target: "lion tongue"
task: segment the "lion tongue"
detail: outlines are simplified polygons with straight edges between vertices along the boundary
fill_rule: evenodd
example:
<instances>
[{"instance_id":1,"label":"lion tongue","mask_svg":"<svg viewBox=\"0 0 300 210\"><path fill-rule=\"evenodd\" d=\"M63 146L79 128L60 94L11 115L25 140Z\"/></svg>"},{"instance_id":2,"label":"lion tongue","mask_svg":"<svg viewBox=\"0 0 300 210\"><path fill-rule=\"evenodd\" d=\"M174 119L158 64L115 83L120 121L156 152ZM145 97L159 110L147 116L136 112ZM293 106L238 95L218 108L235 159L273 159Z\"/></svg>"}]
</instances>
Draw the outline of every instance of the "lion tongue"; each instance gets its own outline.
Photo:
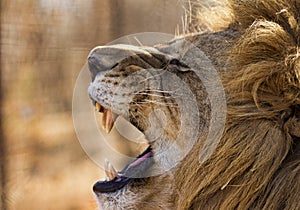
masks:
<instances>
[{"instance_id":1,"label":"lion tongue","mask_svg":"<svg viewBox=\"0 0 300 210\"><path fill-rule=\"evenodd\" d=\"M132 162L125 167L121 172L117 173L110 163L107 161L105 161L105 170L107 177L108 178L104 181L99 181L93 185L93 191L96 193L111 193L121 189L132 181L133 179L138 178L146 177L148 175L147 171L153 164L154 163L152 157L153 154L151 148L149 147L140 155Z\"/></svg>"}]
</instances>

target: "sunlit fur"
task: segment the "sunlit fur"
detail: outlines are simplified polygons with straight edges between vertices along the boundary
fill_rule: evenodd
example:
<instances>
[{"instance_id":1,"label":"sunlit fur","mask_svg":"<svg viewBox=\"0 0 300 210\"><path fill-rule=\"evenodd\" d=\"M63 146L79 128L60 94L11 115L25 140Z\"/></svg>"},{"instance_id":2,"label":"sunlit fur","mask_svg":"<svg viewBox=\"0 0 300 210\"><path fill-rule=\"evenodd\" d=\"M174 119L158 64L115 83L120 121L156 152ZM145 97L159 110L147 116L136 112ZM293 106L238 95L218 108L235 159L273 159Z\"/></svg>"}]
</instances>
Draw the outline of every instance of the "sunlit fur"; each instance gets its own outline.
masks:
<instances>
[{"instance_id":1,"label":"sunlit fur","mask_svg":"<svg viewBox=\"0 0 300 210\"><path fill-rule=\"evenodd\" d=\"M226 64L227 68L223 75L223 84L226 90L228 110L226 130L217 150L209 160L200 166L196 157L201 149L200 145L184 160L175 182L179 191L177 198L176 209L300 209L300 71L300 60L299 55L300 33L299 29L300 1L294 0L232 0L231 4L234 23L229 27L237 29L242 34L236 40L233 46L227 53Z\"/></svg>"},{"instance_id":2,"label":"sunlit fur","mask_svg":"<svg viewBox=\"0 0 300 210\"><path fill-rule=\"evenodd\" d=\"M144 184L128 186L121 190L122 198L118 197L114 194L97 196L101 207L114 203L116 209L128 208L133 209L228 209L276 209L281 210L300 209L300 60L299 56L300 34L300 0L231 0L228 7L223 7L224 11L228 11L231 22L224 22L224 30L195 34L186 36L187 40L192 42L196 45L209 57L221 76L225 90L227 102L227 116L225 129L218 147L211 157L204 164L199 164L199 155L204 146L201 141L197 142L191 151L179 165L167 174L144 180ZM186 81L192 88L198 81L192 81L192 76L184 73ZM191 30L196 30L198 21L190 21ZM191 88L197 96L197 89ZM220 28L212 26L208 29ZM198 102L202 97L197 97Z\"/></svg>"}]
</instances>

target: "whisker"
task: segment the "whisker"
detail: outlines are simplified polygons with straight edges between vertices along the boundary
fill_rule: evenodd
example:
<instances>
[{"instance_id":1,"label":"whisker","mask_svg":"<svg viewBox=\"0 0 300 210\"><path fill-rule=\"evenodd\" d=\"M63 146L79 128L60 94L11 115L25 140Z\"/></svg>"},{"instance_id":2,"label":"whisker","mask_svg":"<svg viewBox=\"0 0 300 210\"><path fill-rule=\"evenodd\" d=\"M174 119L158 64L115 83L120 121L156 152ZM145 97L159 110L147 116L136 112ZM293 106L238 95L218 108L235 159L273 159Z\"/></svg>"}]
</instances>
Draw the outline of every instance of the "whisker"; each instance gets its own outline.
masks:
<instances>
[{"instance_id":1,"label":"whisker","mask_svg":"<svg viewBox=\"0 0 300 210\"><path fill-rule=\"evenodd\" d=\"M136 41L140 46L144 46L139 39L135 36L134 38Z\"/></svg>"},{"instance_id":2,"label":"whisker","mask_svg":"<svg viewBox=\"0 0 300 210\"><path fill-rule=\"evenodd\" d=\"M179 89L173 90L171 91L170 89L170 91L157 89L152 89L154 90L150 89L150 91L154 92L157 91L155 92L166 93L171 93L169 94L173 93L172 94L176 92L174 91L177 91L181 88L177 88Z\"/></svg>"},{"instance_id":3,"label":"whisker","mask_svg":"<svg viewBox=\"0 0 300 210\"><path fill-rule=\"evenodd\" d=\"M144 95L156 97L161 98L170 99L175 97L170 96L166 96L155 94L148 93L144 92L145 93L141 92L136 94L137 95Z\"/></svg>"},{"instance_id":4,"label":"whisker","mask_svg":"<svg viewBox=\"0 0 300 210\"><path fill-rule=\"evenodd\" d=\"M165 71L162 71L163 70L160 69L156 71L161 71L163 72L158 73L160 74L155 74L148 77L141 81L139 82L141 83L145 82L156 77L158 77L166 73L165 72Z\"/></svg>"},{"instance_id":5,"label":"whisker","mask_svg":"<svg viewBox=\"0 0 300 210\"><path fill-rule=\"evenodd\" d=\"M132 111L130 111L131 114L134 118L134 120L135 118L139 126L140 124L139 123L141 119L146 120L148 119L146 117L142 112L138 111L136 113L136 115L137 113L140 119L138 120L137 118Z\"/></svg>"},{"instance_id":6,"label":"whisker","mask_svg":"<svg viewBox=\"0 0 300 210\"><path fill-rule=\"evenodd\" d=\"M136 102L133 102L133 106L137 106L137 107L142 109L142 106Z\"/></svg>"},{"instance_id":7,"label":"whisker","mask_svg":"<svg viewBox=\"0 0 300 210\"><path fill-rule=\"evenodd\" d=\"M140 119L137 119L136 115L131 111L130 112L131 116L134 118L137 123L138 128L140 125L140 120L141 118L145 119L146 118L143 114L138 111L136 112L138 115Z\"/></svg>"},{"instance_id":8,"label":"whisker","mask_svg":"<svg viewBox=\"0 0 300 210\"><path fill-rule=\"evenodd\" d=\"M171 94L175 92L173 91L169 91L157 89L150 89L145 91L154 92L161 93L166 93ZM145 93L143 92L136 92L139 93ZM146 90L142 90L144 91Z\"/></svg>"},{"instance_id":9,"label":"whisker","mask_svg":"<svg viewBox=\"0 0 300 210\"><path fill-rule=\"evenodd\" d=\"M143 102L137 102L140 104L146 104L151 103L164 106L169 107L178 108L178 105L174 103L168 103L162 102L151 100L146 100Z\"/></svg>"},{"instance_id":10,"label":"whisker","mask_svg":"<svg viewBox=\"0 0 300 210\"><path fill-rule=\"evenodd\" d=\"M144 95L156 97L161 98L171 99L172 98L178 98L185 95L182 94L174 93L174 91L169 91L153 90L149 90L149 92L142 91L138 91L133 94L138 95ZM159 95L159 93L164 94L169 94L170 96L163 95ZM148 93L150 92L155 92L153 93Z\"/></svg>"}]
</instances>

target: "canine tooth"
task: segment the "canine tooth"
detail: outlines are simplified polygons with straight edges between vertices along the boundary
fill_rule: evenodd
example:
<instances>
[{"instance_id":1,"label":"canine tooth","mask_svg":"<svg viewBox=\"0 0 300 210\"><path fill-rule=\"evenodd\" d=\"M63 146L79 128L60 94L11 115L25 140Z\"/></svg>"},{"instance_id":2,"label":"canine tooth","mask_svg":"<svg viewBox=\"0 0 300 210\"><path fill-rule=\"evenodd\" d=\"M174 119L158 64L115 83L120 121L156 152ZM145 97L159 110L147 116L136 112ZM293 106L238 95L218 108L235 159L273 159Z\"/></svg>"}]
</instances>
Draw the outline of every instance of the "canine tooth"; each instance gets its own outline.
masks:
<instances>
[{"instance_id":1,"label":"canine tooth","mask_svg":"<svg viewBox=\"0 0 300 210\"><path fill-rule=\"evenodd\" d=\"M99 112L100 112L101 108L101 106L97 101L95 107L96 107L96 111Z\"/></svg>"},{"instance_id":2,"label":"canine tooth","mask_svg":"<svg viewBox=\"0 0 300 210\"><path fill-rule=\"evenodd\" d=\"M102 127L104 131L106 131L106 127L107 117L107 110L105 110L102 117Z\"/></svg>"},{"instance_id":3,"label":"canine tooth","mask_svg":"<svg viewBox=\"0 0 300 210\"><path fill-rule=\"evenodd\" d=\"M112 130L114 122L113 115L112 111L110 110L107 111L106 122L106 130L104 130L108 133L110 133L111 129Z\"/></svg>"},{"instance_id":4,"label":"canine tooth","mask_svg":"<svg viewBox=\"0 0 300 210\"><path fill-rule=\"evenodd\" d=\"M110 164L110 169L109 167L110 170L112 180L113 179L118 176L118 174L114 167Z\"/></svg>"},{"instance_id":5,"label":"canine tooth","mask_svg":"<svg viewBox=\"0 0 300 210\"><path fill-rule=\"evenodd\" d=\"M106 173L108 170L109 161L106 159L105 158L104 165L104 169Z\"/></svg>"},{"instance_id":6,"label":"canine tooth","mask_svg":"<svg viewBox=\"0 0 300 210\"><path fill-rule=\"evenodd\" d=\"M102 128L106 133L110 133L114 125L115 120L117 119L118 115L114 114L111 110L107 109L105 109L102 116Z\"/></svg>"},{"instance_id":7,"label":"canine tooth","mask_svg":"<svg viewBox=\"0 0 300 210\"><path fill-rule=\"evenodd\" d=\"M106 181L110 181L114 179L118 176L118 174L110 162L106 159L105 160L105 167L104 165L105 169L106 177L105 179Z\"/></svg>"}]
</instances>

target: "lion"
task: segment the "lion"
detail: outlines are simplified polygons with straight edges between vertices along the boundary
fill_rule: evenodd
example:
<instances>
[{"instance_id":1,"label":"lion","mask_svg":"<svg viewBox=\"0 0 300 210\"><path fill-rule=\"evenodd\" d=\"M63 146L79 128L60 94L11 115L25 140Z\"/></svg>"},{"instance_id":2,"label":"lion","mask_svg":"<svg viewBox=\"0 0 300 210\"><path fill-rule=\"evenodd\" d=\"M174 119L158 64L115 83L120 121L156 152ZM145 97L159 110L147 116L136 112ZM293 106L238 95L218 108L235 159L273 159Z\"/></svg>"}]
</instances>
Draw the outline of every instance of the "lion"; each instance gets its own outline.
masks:
<instances>
[{"instance_id":1,"label":"lion","mask_svg":"<svg viewBox=\"0 0 300 210\"><path fill-rule=\"evenodd\" d=\"M100 209L276 209L300 209L300 49L300 0L231 0L228 7L232 18L221 30L189 34L153 47L124 45L101 46L93 49L87 59L92 78L88 92L98 111L103 113L103 126L107 133L111 130L117 117L121 115L144 134L150 146L140 155L120 172L116 172L109 162L106 167L107 179L96 183L93 188ZM207 87L198 73L207 70L207 59L220 77L226 99L225 123L219 140L210 154L201 159L201 154L213 145L205 143L211 128L216 121L211 121L215 108ZM196 54L192 45L204 53ZM162 82L172 77L167 83ZM179 86L177 81L183 82Z\"/></svg>"}]
</instances>

